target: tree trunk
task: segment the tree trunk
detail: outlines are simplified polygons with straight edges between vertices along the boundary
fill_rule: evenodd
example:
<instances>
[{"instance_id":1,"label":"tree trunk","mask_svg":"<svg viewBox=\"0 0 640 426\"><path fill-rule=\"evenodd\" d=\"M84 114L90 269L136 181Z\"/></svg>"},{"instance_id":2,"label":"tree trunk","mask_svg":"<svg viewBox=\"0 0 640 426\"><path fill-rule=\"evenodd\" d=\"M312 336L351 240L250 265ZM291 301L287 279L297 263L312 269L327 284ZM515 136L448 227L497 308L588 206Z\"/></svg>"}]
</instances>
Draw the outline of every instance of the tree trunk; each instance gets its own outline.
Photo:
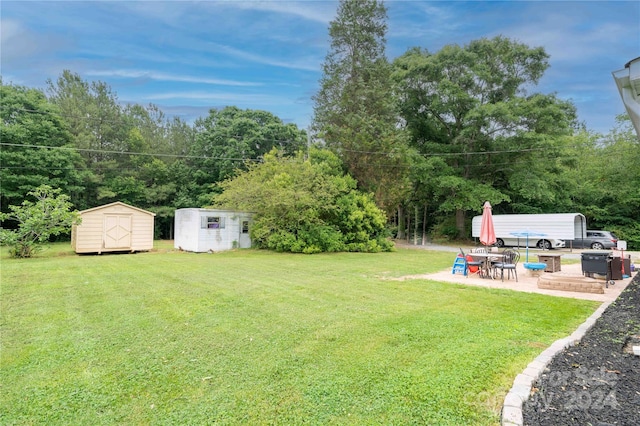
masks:
<instances>
[{"instance_id":1,"label":"tree trunk","mask_svg":"<svg viewBox=\"0 0 640 426\"><path fill-rule=\"evenodd\" d=\"M466 237L465 230L465 211L460 209L456 211L456 227L458 230L458 237L460 238L464 238Z\"/></svg>"},{"instance_id":2,"label":"tree trunk","mask_svg":"<svg viewBox=\"0 0 640 426\"><path fill-rule=\"evenodd\" d=\"M404 210L402 205L399 205L397 211L397 226L398 230L397 235L397 239L401 240L405 238L405 223Z\"/></svg>"},{"instance_id":3,"label":"tree trunk","mask_svg":"<svg viewBox=\"0 0 640 426\"><path fill-rule=\"evenodd\" d=\"M413 239L414 241L414 245L416 245L419 243L417 242L418 236L418 214L419 212L417 204L414 208L414 217L415 215L414 222L414 235Z\"/></svg>"},{"instance_id":4,"label":"tree trunk","mask_svg":"<svg viewBox=\"0 0 640 426\"><path fill-rule=\"evenodd\" d=\"M425 202L423 215L422 232L422 245L426 245L426 234L427 214L427 205Z\"/></svg>"}]
</instances>

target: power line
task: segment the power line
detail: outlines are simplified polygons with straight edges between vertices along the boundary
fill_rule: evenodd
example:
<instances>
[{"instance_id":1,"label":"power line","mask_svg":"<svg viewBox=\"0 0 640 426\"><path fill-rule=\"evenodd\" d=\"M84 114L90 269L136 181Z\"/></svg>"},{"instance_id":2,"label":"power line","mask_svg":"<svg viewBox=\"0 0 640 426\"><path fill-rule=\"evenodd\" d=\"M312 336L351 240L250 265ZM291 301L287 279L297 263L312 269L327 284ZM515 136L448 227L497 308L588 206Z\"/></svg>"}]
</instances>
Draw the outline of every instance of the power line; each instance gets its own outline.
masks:
<instances>
[{"instance_id":1,"label":"power line","mask_svg":"<svg viewBox=\"0 0 640 426\"><path fill-rule=\"evenodd\" d=\"M124 151L97 149L80 148L63 146L59 147L53 146L47 146L27 144L19 144L0 142L0 145L5 146L20 147L46 149L55 149L73 151L106 154L129 155L149 156L158 157L170 157L174 158L197 159L223 160L236 161L246 161L259 162L259 159L226 157L220 157L198 156L175 154L149 153Z\"/></svg>"},{"instance_id":2,"label":"power line","mask_svg":"<svg viewBox=\"0 0 640 426\"><path fill-rule=\"evenodd\" d=\"M34 148L63 149L74 150L80 152L87 152L108 154L127 155L136 155L173 158L196 159L204 159L238 161L251 161L256 162L261 160L248 158L220 157L198 156L179 154L147 153L97 149L92 149L72 147L56 147L25 144L20 144L0 143L0 145L11 146L20 146ZM473 151L454 153L417 153L423 157L456 157L467 156L511 154L516 153L539 152L548 150L548 147L539 147L535 148L526 148L484 151ZM344 152L349 152L357 154L376 155L386 156L397 155L393 152L340 149ZM281 144L285 143L289 144L298 143L303 144L305 141L286 140L262 138L258 136L256 141L273 142ZM55 113L48 111L41 111L22 108L18 108L14 110L40 114L45 115ZM224 137L245 140L246 135L228 135ZM580 146L568 146L565 148L571 148L576 149ZM76 116L68 116L76 118L87 118ZM9 108L6 106L0 105L0 108Z\"/></svg>"},{"instance_id":3,"label":"power line","mask_svg":"<svg viewBox=\"0 0 640 426\"><path fill-rule=\"evenodd\" d=\"M535 148L509 149L503 150L481 151L473 151L454 153L418 153L418 155L425 157L451 157L467 155L478 155L501 154L533 152L546 151L549 147L539 147ZM44 115L56 115L69 118L102 120L112 124L121 122L119 121L109 120L105 120L101 117L83 116L72 115L48 111L42 111L25 108L12 108L16 111L27 112ZM258 136L255 138L260 141L283 144L293 144L297 143L303 145L309 141L303 141L276 139L272 139ZM342 151L362 154L375 155L395 155L395 153L389 152L342 149ZM179 158L212 158L210 157L184 156L176 154L159 154L137 153L128 153L133 155L135 154L174 157ZM224 137L228 138L239 139L243 141L246 140L247 135L237 135L225 135ZM12 106L4 105L0 105L0 108L8 109ZM119 151L103 151L106 153L122 153ZM578 146L570 146L574 149L581 148ZM101 151L95 150L91 152L99 152ZM78 150L84 150L79 147ZM226 159L222 157L219 159ZM304 129L299 130L304 131Z\"/></svg>"},{"instance_id":4,"label":"power line","mask_svg":"<svg viewBox=\"0 0 640 426\"><path fill-rule=\"evenodd\" d=\"M46 149L55 149L94 153L105 154L146 156L170 158L192 159L215 160L221 160L241 162L259 162L263 160L259 159L230 157L196 156L192 155L176 154L151 153L97 149L81 148L64 146L60 147L28 144L17 144L0 142L0 145L5 146ZM469 153L435 153L419 154L424 157L454 157L466 154L478 155L487 154L519 153L528 152L547 151L543 148L537 148L533 149L516 149L500 151L481 151ZM388 156L392 153L370 151L348 150L343 150L349 152L373 155L383 155ZM501 165L518 164L522 162L527 162L527 159L522 161L511 161L508 163L492 163L489 165L493 167ZM458 167L486 167L487 163L481 164L467 164ZM566 156L558 156L557 153L552 153L551 157L556 159L565 158L576 158L572 155ZM403 168L412 166L384 165L376 164L376 167L386 167Z\"/></svg>"},{"instance_id":5,"label":"power line","mask_svg":"<svg viewBox=\"0 0 640 426\"><path fill-rule=\"evenodd\" d=\"M19 144L0 142L0 146L20 147L38 149L55 149L82 152L105 154L142 156L172 158L211 160L222 160L238 162L261 162L261 159L230 157L195 156L191 155L151 153L123 151L82 148L63 146L60 147L29 144ZM491 166L489 167L507 166L517 164L527 163L530 161L522 158L516 161L512 160L506 163L476 164L468 164L456 166L473 168ZM409 169L414 166L408 165L386 164L373 163L368 161L364 164L372 164L376 167L395 168ZM457 156L463 154L441 153L434 153L432 154L423 154L426 156L441 156L445 157L450 156ZM505 153L524 152L535 151L531 149L517 150L495 151L492 153ZM372 154L377 154L377 152L372 152L352 150L344 150L350 152ZM554 153L551 157L557 159L562 158ZM28 169L36 166L24 166L23 169ZM476 152L476 154L482 154L486 152ZM379 153L382 155L388 155L388 153ZM55 168L50 169L55 171Z\"/></svg>"},{"instance_id":6,"label":"power line","mask_svg":"<svg viewBox=\"0 0 640 426\"><path fill-rule=\"evenodd\" d=\"M497 151L472 151L468 152L448 153L419 153L418 155L427 157L430 156L436 156L440 157L472 155L500 154L509 153L519 153L540 151L544 151L549 148L545 148L541 147L539 148L533 148L513 149ZM345 149L341 149L341 151L365 154L378 155L395 155L397 154L392 152L372 151L365 151Z\"/></svg>"},{"instance_id":7,"label":"power line","mask_svg":"<svg viewBox=\"0 0 640 426\"><path fill-rule=\"evenodd\" d=\"M10 109L19 112L26 112L36 114L53 116L57 116L65 118L71 118L79 120L88 120L99 121L102 123L117 124L121 124L124 120L105 119L104 117L88 115L84 116L67 114L61 112L45 111L36 110L25 108L14 108L9 105L0 105L0 109ZM297 140L281 139L276 139L266 138L259 136L255 136L262 141L283 144L283 143L292 144L296 143L305 144L305 140L295 141ZM228 138L243 139L248 135L224 135ZM166 126L160 125L159 128L167 130ZM170 125L171 121L166 121L162 124ZM124 117L129 117L126 113L122 112ZM193 126L189 126L190 129L195 130ZM134 117L133 121L137 121ZM299 130L304 131L304 129L300 129ZM263 126L256 123L257 124L262 127Z\"/></svg>"}]
</instances>

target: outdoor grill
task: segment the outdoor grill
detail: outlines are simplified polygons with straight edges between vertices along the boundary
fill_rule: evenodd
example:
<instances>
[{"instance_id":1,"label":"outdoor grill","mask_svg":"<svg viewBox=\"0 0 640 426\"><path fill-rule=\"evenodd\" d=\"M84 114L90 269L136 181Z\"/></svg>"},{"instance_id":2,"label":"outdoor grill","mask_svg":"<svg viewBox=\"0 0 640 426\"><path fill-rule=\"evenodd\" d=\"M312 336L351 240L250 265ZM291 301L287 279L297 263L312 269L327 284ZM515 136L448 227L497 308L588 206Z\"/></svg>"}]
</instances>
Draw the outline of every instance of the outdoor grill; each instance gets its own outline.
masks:
<instances>
[{"instance_id":1,"label":"outdoor grill","mask_svg":"<svg viewBox=\"0 0 640 426\"><path fill-rule=\"evenodd\" d=\"M612 253L608 251L586 251L581 254L582 269L583 275L591 277L595 274L606 276L607 287L611 277L611 269L610 265L612 257L611 256Z\"/></svg>"}]
</instances>

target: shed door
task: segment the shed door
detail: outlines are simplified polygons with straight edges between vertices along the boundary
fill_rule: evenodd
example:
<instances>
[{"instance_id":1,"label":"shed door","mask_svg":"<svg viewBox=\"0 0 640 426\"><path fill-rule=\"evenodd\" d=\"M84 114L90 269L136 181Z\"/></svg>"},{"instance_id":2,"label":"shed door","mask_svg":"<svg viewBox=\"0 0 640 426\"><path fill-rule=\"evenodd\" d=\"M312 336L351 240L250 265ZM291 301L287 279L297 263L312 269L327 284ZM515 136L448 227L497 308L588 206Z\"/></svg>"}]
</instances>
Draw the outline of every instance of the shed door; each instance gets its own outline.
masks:
<instances>
[{"instance_id":1,"label":"shed door","mask_svg":"<svg viewBox=\"0 0 640 426\"><path fill-rule=\"evenodd\" d=\"M250 248L251 246L251 240L249 234L249 221L247 220L241 220L240 232L239 239L239 248Z\"/></svg>"},{"instance_id":2,"label":"shed door","mask_svg":"<svg viewBox=\"0 0 640 426\"><path fill-rule=\"evenodd\" d=\"M131 225L132 219L131 215L121 215L112 214L104 216L104 249L127 249L131 247Z\"/></svg>"}]
</instances>

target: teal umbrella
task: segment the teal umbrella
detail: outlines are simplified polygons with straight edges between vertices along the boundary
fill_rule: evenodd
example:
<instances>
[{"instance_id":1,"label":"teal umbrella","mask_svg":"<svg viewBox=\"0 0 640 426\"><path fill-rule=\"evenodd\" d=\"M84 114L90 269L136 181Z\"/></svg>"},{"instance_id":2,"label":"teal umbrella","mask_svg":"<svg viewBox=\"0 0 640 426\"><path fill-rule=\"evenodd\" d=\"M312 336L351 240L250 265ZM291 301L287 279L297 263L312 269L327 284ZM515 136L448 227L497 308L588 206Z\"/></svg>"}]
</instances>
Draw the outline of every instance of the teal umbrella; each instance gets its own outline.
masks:
<instances>
[{"instance_id":1,"label":"teal umbrella","mask_svg":"<svg viewBox=\"0 0 640 426\"><path fill-rule=\"evenodd\" d=\"M528 242L529 236L546 236L546 234L534 231L525 230L523 231L513 232L510 234L519 237L526 237L526 262L528 262Z\"/></svg>"}]
</instances>

